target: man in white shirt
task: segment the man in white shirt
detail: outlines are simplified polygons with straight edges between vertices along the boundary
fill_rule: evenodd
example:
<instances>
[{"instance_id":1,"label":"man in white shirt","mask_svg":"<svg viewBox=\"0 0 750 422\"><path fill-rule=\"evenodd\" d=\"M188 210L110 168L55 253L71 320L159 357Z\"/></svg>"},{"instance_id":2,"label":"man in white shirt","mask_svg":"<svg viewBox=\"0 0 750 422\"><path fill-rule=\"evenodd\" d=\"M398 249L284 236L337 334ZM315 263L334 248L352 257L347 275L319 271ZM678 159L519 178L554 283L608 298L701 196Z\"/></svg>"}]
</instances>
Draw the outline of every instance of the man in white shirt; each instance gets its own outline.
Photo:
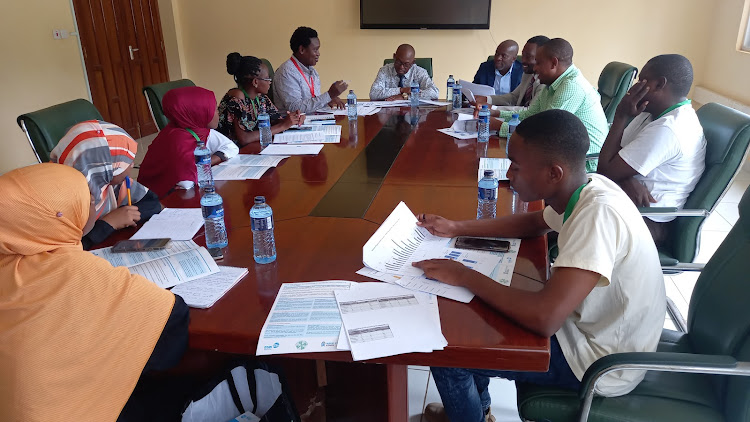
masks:
<instances>
[{"instance_id":1,"label":"man in white shirt","mask_svg":"<svg viewBox=\"0 0 750 422\"><path fill-rule=\"evenodd\" d=\"M687 96L693 81L693 69L688 59L678 54L668 54L654 57L643 67L638 82L629 91L618 106L611 128L600 153L598 171L620 185L638 207L682 207L695 187L705 168L706 143L701 124ZM657 245L663 242L667 236L665 223L675 218L650 216L645 219Z\"/></svg>"},{"instance_id":2,"label":"man in white shirt","mask_svg":"<svg viewBox=\"0 0 750 422\"><path fill-rule=\"evenodd\" d=\"M476 96L477 104L481 106L483 104L502 106L523 107L528 107L531 102L546 85L542 84L534 71L534 67L536 63L536 50L550 40L547 36L539 35L529 39L523 47L521 63L523 71L523 75L519 85L512 91L506 94L501 95L483 96Z\"/></svg>"},{"instance_id":3,"label":"man in white shirt","mask_svg":"<svg viewBox=\"0 0 750 422\"><path fill-rule=\"evenodd\" d=\"M433 100L438 98L439 92L433 81L426 70L415 64L415 50L410 44L401 44L393 55L394 62L385 65L381 67L371 88L369 96L370 100L391 100L404 99L406 94L411 94L411 82L417 82L420 87L419 97L423 99Z\"/></svg>"},{"instance_id":4,"label":"man in white shirt","mask_svg":"<svg viewBox=\"0 0 750 422\"><path fill-rule=\"evenodd\" d=\"M560 109L545 111L528 117L516 128L509 145L510 166L507 177L522 201L544 200L547 206L543 211L505 216L494 219L453 221L434 215L418 215L419 223L435 235L449 237L460 235L502 237L537 237L553 230L559 233L559 253L550 278L540 291L533 292L502 285L456 261L448 260L428 260L413 264L424 270L426 276L450 284L466 287L491 307L532 332L551 338L550 370L545 373L431 367L443 404L430 404L425 411L427 421L476 422L495 419L489 415L490 397L487 389L490 377L501 377L522 382L551 385L576 390L587 368L598 359L613 353L656 351L666 311L665 290L657 250L646 226L634 204L617 185L605 177L586 173L584 163L589 144L586 128L575 115ZM598 384L598 393L608 396L618 396L630 392L643 378L645 371L619 371L606 376Z\"/></svg>"},{"instance_id":5,"label":"man in white shirt","mask_svg":"<svg viewBox=\"0 0 750 422\"><path fill-rule=\"evenodd\" d=\"M294 54L275 71L273 82L274 102L281 113L298 110L302 113L311 113L328 105L333 108L344 108L344 102L338 97L348 88L348 84L340 80L333 83L327 92L321 92L321 83L317 70L312 67L318 62L320 55L320 41L317 33L314 29L307 27L298 27L294 32L290 40L290 46Z\"/></svg>"}]
</instances>

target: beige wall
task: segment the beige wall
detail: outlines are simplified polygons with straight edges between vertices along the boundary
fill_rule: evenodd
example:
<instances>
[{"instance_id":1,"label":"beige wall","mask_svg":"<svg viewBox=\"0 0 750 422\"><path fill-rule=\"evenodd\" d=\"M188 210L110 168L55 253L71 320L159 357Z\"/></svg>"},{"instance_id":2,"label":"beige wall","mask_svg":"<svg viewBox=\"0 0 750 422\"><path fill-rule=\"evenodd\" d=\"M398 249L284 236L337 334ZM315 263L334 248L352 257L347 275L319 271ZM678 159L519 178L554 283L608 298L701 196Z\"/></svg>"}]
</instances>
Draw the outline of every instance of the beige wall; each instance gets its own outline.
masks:
<instances>
[{"instance_id":1,"label":"beige wall","mask_svg":"<svg viewBox=\"0 0 750 422\"><path fill-rule=\"evenodd\" d=\"M712 24L710 41L706 56L704 77L698 83L711 90L730 98L750 106L750 53L737 51L737 42L742 19L745 0L723 0L715 4L716 14Z\"/></svg>"},{"instance_id":2,"label":"beige wall","mask_svg":"<svg viewBox=\"0 0 750 422\"><path fill-rule=\"evenodd\" d=\"M75 30L69 0L27 0L21 1L4 1L0 9L0 51L4 61L0 69L0 133L0 174L17 167L35 163L36 159L25 137L14 120L20 114L77 98L88 98L84 74L76 37L71 35L68 39L54 40L52 36L53 29Z\"/></svg>"},{"instance_id":3,"label":"beige wall","mask_svg":"<svg viewBox=\"0 0 750 422\"><path fill-rule=\"evenodd\" d=\"M311 26L318 31L321 39L321 59L317 66L324 90L336 79L347 79L359 97L367 97L370 86L384 58L390 57L398 44L405 41L415 46L418 56L433 57L436 83L444 96L445 82L449 73L464 79L472 79L480 62L493 53L497 43L509 37L522 43L531 36L539 34L568 39L574 46L576 63L590 82L595 85L601 70L609 61L620 60L641 67L648 58L660 53L675 52L684 54L696 64L696 72L700 78L712 19L706 19L706 12L712 13L703 0L636 0L628 2L602 2L598 0L580 0L560 2L549 0L532 0L521 2L493 2L490 30L359 30L359 1L320 0L312 7L304 7L292 2L249 2L242 0L214 0L210 8L199 2L180 2L180 14L187 76L198 84L215 91L219 99L232 85L232 80L225 70L224 64L227 53L238 50L241 54L268 58L275 67L281 64L291 53L287 42L292 32L299 25ZM237 19L227 19L233 13ZM672 14L671 20L663 17Z\"/></svg>"}]
</instances>

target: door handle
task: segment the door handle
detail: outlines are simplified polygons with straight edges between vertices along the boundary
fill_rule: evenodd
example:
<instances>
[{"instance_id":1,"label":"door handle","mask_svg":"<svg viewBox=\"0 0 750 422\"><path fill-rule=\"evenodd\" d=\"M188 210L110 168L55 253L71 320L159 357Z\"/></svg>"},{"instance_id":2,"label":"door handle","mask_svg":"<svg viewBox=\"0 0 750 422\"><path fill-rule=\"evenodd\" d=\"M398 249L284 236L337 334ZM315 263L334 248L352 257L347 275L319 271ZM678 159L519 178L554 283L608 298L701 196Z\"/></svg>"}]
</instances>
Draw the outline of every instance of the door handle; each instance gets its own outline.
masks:
<instances>
[{"instance_id":1,"label":"door handle","mask_svg":"<svg viewBox=\"0 0 750 422\"><path fill-rule=\"evenodd\" d=\"M137 48L133 48L133 47L129 45L129 54L131 61L134 60L134 56L133 52L139 51L139 49Z\"/></svg>"}]
</instances>

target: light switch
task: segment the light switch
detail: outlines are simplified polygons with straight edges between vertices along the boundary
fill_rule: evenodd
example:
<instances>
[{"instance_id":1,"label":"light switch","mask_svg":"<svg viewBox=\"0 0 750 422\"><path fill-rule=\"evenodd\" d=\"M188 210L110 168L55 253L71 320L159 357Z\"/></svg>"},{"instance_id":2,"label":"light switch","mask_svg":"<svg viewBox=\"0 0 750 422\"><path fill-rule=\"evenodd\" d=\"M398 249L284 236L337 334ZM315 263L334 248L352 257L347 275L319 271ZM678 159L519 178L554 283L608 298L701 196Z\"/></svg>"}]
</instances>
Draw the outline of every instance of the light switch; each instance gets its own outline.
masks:
<instances>
[{"instance_id":1,"label":"light switch","mask_svg":"<svg viewBox=\"0 0 750 422\"><path fill-rule=\"evenodd\" d=\"M64 29L54 29L53 32L53 39L65 39L69 37L69 31Z\"/></svg>"}]
</instances>

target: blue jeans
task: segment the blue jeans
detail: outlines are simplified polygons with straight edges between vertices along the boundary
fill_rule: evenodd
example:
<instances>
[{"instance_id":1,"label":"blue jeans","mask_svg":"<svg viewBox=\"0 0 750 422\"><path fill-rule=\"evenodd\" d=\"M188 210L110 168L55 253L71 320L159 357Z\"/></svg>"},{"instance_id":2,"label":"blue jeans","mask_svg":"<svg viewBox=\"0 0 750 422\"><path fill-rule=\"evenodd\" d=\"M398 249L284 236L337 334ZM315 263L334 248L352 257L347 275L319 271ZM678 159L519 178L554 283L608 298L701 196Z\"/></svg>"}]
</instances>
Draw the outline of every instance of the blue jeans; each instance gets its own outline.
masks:
<instances>
[{"instance_id":1,"label":"blue jeans","mask_svg":"<svg viewBox=\"0 0 750 422\"><path fill-rule=\"evenodd\" d=\"M432 373L448 417L453 422L484 422L484 414L490 406L491 400L488 389L490 377L499 377L520 382L556 386L576 390L580 387L580 382L573 373L564 357L557 339L554 335L551 339L550 365L548 372L523 372L477 369L468 369L435 367L431 368Z\"/></svg>"}]
</instances>

